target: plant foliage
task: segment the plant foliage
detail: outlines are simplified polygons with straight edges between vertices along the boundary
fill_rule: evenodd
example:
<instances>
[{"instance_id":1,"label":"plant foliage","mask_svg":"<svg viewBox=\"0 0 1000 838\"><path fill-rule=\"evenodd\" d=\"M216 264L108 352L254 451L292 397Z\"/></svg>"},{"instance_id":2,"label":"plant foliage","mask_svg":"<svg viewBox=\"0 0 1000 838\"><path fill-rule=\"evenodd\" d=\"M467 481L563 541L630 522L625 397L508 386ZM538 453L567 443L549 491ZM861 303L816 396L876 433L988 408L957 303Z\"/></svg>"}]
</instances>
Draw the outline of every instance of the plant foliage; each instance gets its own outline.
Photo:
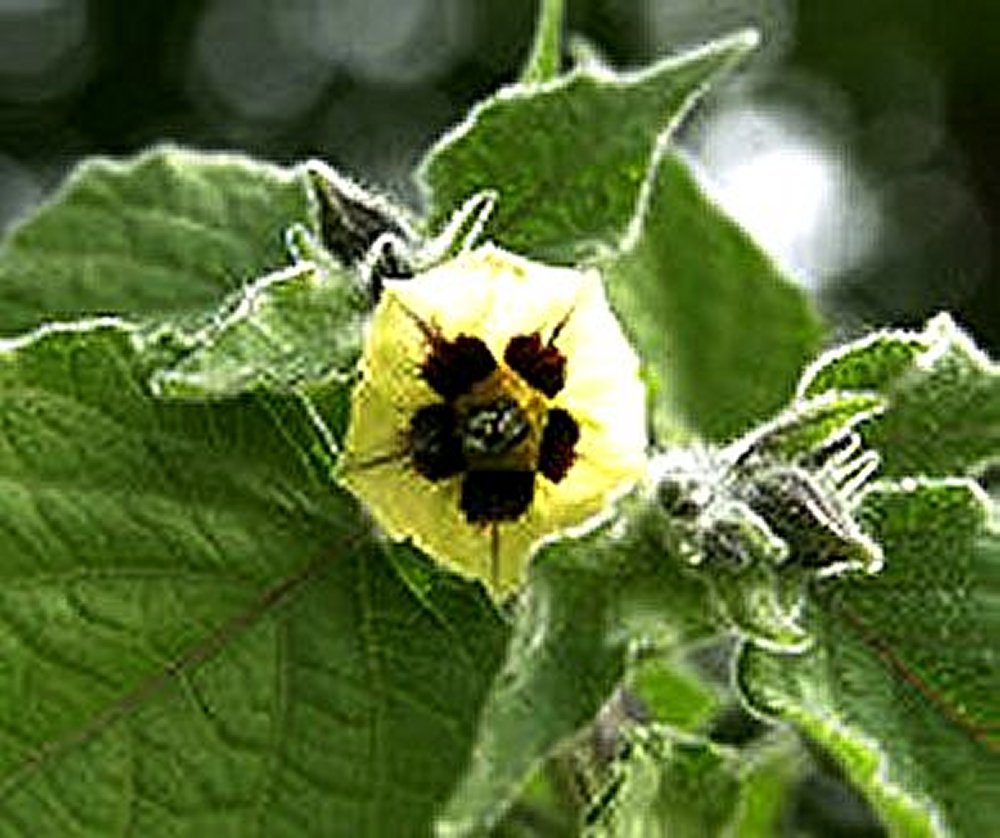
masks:
<instances>
[{"instance_id":1,"label":"plant foliage","mask_svg":"<svg viewBox=\"0 0 1000 838\"><path fill-rule=\"evenodd\" d=\"M546 0L534 49L520 81L486 100L429 151L418 171L430 208L417 233L430 240L470 197L453 233L470 231L537 260L600 266L611 300L644 361L657 446L728 443L819 396L851 417L830 428L878 453L881 468L852 514L885 552L881 573L828 578L796 570L796 615L808 641L796 651L773 649L720 609L713 562L695 563L672 548L672 521L650 486L638 490L603 528L544 547L519 598L501 607L409 546L387 542L334 478L376 263L349 263L324 249L324 197L311 170L161 146L128 161L86 161L51 200L9 232L0 247L0 759L0 833L12 835L444 835L517 834L527 812L544 835L587 828L592 834L773 835L787 822L788 800L813 759L798 739L770 724L781 719L832 756L894 834L988 835L1000 820L1000 542L993 505L976 481L1000 453L1000 383L996 368L947 315L916 332L880 332L818 357L824 328L807 299L705 194L670 139L699 96L755 44L742 32L628 75L582 65L562 73L562 2ZM765 733L721 742L718 720L743 704L766 720ZM737 645L734 684L690 663L692 647L723 655ZM565 792L567 775L594 780L582 801ZM608 722L622 687L639 709ZM388 249L381 256L407 266L411 253ZM762 579L790 579L780 563Z\"/></svg>"}]
</instances>

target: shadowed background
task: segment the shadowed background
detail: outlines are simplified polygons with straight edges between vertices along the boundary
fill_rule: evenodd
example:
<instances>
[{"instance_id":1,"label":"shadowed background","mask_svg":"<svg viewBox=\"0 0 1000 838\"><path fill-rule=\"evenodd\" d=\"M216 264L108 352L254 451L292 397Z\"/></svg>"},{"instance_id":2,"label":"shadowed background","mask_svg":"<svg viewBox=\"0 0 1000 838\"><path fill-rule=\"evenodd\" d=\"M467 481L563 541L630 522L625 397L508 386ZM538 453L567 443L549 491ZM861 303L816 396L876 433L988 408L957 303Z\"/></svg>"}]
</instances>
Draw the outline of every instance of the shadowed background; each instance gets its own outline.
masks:
<instances>
[{"instance_id":1,"label":"shadowed background","mask_svg":"<svg viewBox=\"0 0 1000 838\"><path fill-rule=\"evenodd\" d=\"M584 35L616 66L629 67L740 26L755 25L764 33L763 47L741 74L715 95L683 132L682 141L696 159L713 194L763 242L775 258L815 292L843 335L885 323L915 324L940 308L950 308L994 353L1000 346L1000 299L996 250L1000 228L1000 167L994 165L1000 120L1000 67L993 38L1000 10L991 0L907 0L568 0L570 31ZM181 0L169 3L116 0L0 0L0 225L38 201L76 160L93 153L125 154L165 139L202 147L239 149L287 163L316 154L373 184L418 200L406 174L435 136L459 118L470 104L514 77L531 37L534 0Z\"/></svg>"},{"instance_id":2,"label":"shadowed background","mask_svg":"<svg viewBox=\"0 0 1000 838\"><path fill-rule=\"evenodd\" d=\"M1000 58L995 47L1000 5L988 0L582 0L569 0L569 31L583 35L616 67L638 67L668 52L750 24L763 32L763 46L740 74L711 96L680 136L711 191L819 301L842 337L883 324L918 324L938 309L949 308L995 356L1000 354L1000 165ZM79 159L92 154L124 155L165 139L196 147L237 149L285 163L316 155L371 185L420 201L408 174L429 143L481 98L515 77L530 41L535 11L533 0L0 0L0 227L35 205ZM862 805L827 772L816 772L797 799L797 821L824 835L878 834Z\"/></svg>"}]
</instances>

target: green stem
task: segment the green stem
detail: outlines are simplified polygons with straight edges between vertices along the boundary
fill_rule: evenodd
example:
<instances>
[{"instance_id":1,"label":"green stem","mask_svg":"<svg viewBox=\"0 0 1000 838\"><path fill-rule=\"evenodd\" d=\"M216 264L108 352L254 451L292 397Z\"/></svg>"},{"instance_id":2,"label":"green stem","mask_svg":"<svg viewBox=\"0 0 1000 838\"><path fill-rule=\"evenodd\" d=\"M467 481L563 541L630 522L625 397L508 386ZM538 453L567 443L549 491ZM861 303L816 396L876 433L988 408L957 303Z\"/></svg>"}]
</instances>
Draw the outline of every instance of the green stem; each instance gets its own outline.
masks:
<instances>
[{"instance_id":1,"label":"green stem","mask_svg":"<svg viewBox=\"0 0 1000 838\"><path fill-rule=\"evenodd\" d=\"M539 83L551 80L557 77L561 67L563 22L564 16L564 0L540 0L540 6L534 41L530 55L521 75L521 81L528 84Z\"/></svg>"}]
</instances>

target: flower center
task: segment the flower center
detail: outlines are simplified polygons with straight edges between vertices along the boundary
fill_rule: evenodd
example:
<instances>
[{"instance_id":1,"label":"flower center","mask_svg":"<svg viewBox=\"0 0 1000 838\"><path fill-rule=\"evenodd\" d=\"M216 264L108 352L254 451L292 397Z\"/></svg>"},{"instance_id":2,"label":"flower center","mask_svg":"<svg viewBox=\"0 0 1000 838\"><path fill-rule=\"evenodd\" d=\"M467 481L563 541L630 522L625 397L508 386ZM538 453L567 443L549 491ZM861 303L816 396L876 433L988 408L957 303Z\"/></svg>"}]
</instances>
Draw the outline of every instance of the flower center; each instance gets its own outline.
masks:
<instances>
[{"instance_id":1,"label":"flower center","mask_svg":"<svg viewBox=\"0 0 1000 838\"><path fill-rule=\"evenodd\" d=\"M442 400L416 410L410 421L408 449L411 462L419 474L433 481L462 475L460 506L469 523L493 523L503 520L515 520L525 513L533 500L536 473L555 483L561 482L574 462L581 428L567 410L548 406L565 384L566 359L552 341L543 343L539 333L515 336L508 342L502 363L498 363L482 340L466 334L449 340L424 325L431 349L421 367L421 375Z\"/></svg>"},{"instance_id":2,"label":"flower center","mask_svg":"<svg viewBox=\"0 0 1000 838\"><path fill-rule=\"evenodd\" d=\"M487 404L472 407L463 418L460 434L463 449L466 456L471 459L482 456L493 457L504 455L527 438L532 428L529 418L525 412L515 400L508 396L503 396Z\"/></svg>"},{"instance_id":3,"label":"flower center","mask_svg":"<svg viewBox=\"0 0 1000 838\"><path fill-rule=\"evenodd\" d=\"M489 376L473 385L469 391L455 399L452 404L456 414L456 432L469 470L502 470L535 471L548 406L545 397L531 388L519 376L501 363Z\"/></svg>"}]
</instances>

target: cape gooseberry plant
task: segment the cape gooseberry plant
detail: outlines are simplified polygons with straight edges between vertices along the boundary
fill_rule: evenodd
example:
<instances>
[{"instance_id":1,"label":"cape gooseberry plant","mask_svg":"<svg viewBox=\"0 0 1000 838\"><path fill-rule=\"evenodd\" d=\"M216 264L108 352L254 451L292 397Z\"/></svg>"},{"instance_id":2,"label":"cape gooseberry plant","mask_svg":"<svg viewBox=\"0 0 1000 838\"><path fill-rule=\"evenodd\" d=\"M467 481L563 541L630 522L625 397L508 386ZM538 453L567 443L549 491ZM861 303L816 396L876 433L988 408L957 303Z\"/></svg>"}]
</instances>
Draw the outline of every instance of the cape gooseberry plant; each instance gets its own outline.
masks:
<instances>
[{"instance_id":1,"label":"cape gooseberry plant","mask_svg":"<svg viewBox=\"0 0 1000 838\"><path fill-rule=\"evenodd\" d=\"M989 498L976 481L1000 451L999 372L944 313L921 329L879 331L833 350L809 302L703 194L670 138L699 95L755 44L741 33L629 74L614 73L580 50L575 67L561 71L561 3L547 2L522 80L484 102L428 152L418 171L426 212L418 217L317 162L283 169L240 157L159 147L126 162L87 161L50 202L10 232L0 250L0 832L5 835L778 835L786 827L790 799L818 753L832 758L891 834L986 836L1000 824L1000 542ZM723 735L734 712L757 718L742 736Z\"/></svg>"}]
</instances>

